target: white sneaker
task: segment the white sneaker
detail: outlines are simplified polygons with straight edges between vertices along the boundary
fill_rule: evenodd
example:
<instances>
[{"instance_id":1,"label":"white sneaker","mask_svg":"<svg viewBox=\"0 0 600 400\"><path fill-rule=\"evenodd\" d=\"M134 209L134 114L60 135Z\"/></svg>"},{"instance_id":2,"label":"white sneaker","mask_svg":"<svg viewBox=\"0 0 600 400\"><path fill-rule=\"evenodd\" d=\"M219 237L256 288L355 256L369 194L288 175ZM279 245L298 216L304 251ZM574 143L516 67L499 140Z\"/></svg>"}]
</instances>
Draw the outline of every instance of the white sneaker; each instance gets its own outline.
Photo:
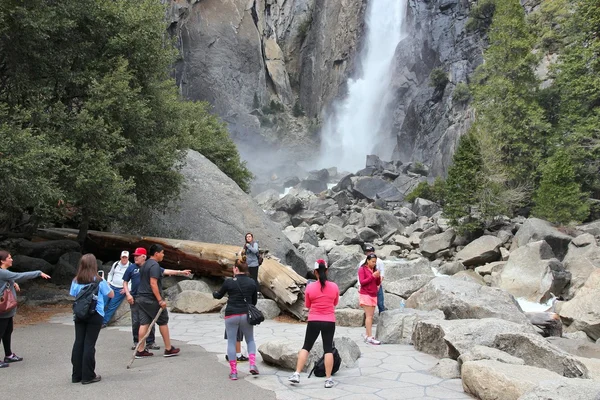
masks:
<instances>
[{"instance_id":1,"label":"white sneaker","mask_svg":"<svg viewBox=\"0 0 600 400\"><path fill-rule=\"evenodd\" d=\"M361 336L364 342L367 343L368 337L365 333L361 333Z\"/></svg>"},{"instance_id":2,"label":"white sneaker","mask_svg":"<svg viewBox=\"0 0 600 400\"><path fill-rule=\"evenodd\" d=\"M334 381L330 378L326 380L324 386L326 388L332 388L334 385Z\"/></svg>"},{"instance_id":3,"label":"white sneaker","mask_svg":"<svg viewBox=\"0 0 600 400\"><path fill-rule=\"evenodd\" d=\"M366 341L367 343L375 345L380 345L381 343L381 342L377 340L373 337L368 337Z\"/></svg>"},{"instance_id":4,"label":"white sneaker","mask_svg":"<svg viewBox=\"0 0 600 400\"><path fill-rule=\"evenodd\" d=\"M294 372L288 379L288 380L290 383L294 383L296 384L300 383L300 375L298 372Z\"/></svg>"}]
</instances>

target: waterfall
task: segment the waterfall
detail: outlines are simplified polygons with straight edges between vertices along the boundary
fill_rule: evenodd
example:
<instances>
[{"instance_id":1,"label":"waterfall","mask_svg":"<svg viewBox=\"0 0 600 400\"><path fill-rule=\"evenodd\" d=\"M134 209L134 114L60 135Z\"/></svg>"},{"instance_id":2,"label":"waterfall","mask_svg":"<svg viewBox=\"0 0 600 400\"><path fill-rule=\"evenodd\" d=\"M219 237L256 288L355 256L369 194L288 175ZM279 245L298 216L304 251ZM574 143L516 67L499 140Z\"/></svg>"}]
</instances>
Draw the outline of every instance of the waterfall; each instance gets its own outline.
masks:
<instances>
[{"instance_id":1,"label":"waterfall","mask_svg":"<svg viewBox=\"0 0 600 400\"><path fill-rule=\"evenodd\" d=\"M386 118L385 111L389 96L391 68L396 48L403 36L403 25L406 13L407 0L370 0L366 12L366 40L358 62L361 75L355 79L349 79L347 96L344 100L334 105L332 115L327 118L321 134L322 139L320 160L318 164L322 166L336 166L340 170L354 172L365 167L366 155L372 154L377 144L382 125Z\"/></svg>"}]
</instances>

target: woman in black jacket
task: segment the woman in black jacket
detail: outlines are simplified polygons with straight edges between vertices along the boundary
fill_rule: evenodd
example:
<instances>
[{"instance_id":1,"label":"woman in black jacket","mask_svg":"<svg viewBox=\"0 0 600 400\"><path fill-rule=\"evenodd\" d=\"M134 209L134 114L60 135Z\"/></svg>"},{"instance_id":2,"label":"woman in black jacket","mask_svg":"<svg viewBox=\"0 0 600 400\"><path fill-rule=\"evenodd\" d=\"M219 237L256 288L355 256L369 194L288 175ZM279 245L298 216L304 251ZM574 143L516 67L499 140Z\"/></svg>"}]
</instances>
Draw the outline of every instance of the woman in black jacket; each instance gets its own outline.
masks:
<instances>
[{"instance_id":1,"label":"woman in black jacket","mask_svg":"<svg viewBox=\"0 0 600 400\"><path fill-rule=\"evenodd\" d=\"M249 366L249 372L253 375L258 375L259 372L256 366L256 346L253 334L253 326L248 323L247 318L248 309L247 302L251 302L255 306L257 302L257 287L255 281L247 275L248 271L248 265L240 260L237 260L233 269L234 278L225 280L219 291L213 292L213 298L220 299L227 293L228 299L225 312L225 324L228 340L227 352L231 370L229 376L231 380L237 380L236 340L238 329L241 329L247 344L250 368Z\"/></svg>"}]
</instances>

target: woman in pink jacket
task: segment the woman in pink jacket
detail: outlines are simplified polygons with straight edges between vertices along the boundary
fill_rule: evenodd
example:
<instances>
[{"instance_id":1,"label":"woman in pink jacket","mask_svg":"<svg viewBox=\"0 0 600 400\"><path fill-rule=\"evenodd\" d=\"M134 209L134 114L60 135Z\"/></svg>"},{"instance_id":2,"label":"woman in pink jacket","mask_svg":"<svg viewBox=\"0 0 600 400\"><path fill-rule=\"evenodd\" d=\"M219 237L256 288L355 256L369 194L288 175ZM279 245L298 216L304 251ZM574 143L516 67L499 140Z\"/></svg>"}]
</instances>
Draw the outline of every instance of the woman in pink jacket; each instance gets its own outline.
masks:
<instances>
[{"instance_id":1,"label":"woman in pink jacket","mask_svg":"<svg viewBox=\"0 0 600 400\"><path fill-rule=\"evenodd\" d=\"M307 361L309 353L320 333L323 342L326 379L324 386L326 388L333 388L334 382L331 378L332 371L334 363L333 350L333 341L335 330L335 307L338 303L339 299L339 287L334 283L327 280L327 265L324 260L320 259L315 264L315 275L319 278L317 282L310 283L306 288L305 293L305 300L306 306L309 310L308 317L308 322L305 337L304 345L298 354L298 358L296 370L288 379L289 382L296 384L300 382L300 372L305 365Z\"/></svg>"},{"instance_id":2,"label":"woman in pink jacket","mask_svg":"<svg viewBox=\"0 0 600 400\"><path fill-rule=\"evenodd\" d=\"M374 253L370 253L366 258L358 273L360 285L359 296L359 300L360 306L365 310L365 323L366 331L365 342L375 345L379 345L381 342L375 339L372 334L372 325L375 307L377 306L377 296L378 288L381 283L380 273L376 268L377 257Z\"/></svg>"}]
</instances>

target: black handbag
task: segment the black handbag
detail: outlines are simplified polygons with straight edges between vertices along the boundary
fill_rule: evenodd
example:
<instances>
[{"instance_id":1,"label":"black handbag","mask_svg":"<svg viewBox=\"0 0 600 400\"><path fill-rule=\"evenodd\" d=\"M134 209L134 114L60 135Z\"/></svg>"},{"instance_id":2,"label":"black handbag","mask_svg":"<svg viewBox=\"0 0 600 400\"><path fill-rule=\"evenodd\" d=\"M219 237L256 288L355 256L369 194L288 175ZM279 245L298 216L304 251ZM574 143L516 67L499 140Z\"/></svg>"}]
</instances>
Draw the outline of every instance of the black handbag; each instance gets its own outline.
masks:
<instances>
[{"instance_id":1,"label":"black handbag","mask_svg":"<svg viewBox=\"0 0 600 400\"><path fill-rule=\"evenodd\" d=\"M236 278L234 278L239 289L242 294L245 303L246 303L248 311L247 312L247 320L250 325L258 325L266 319L263 314L256 306L252 304L247 302L246 298Z\"/></svg>"}]
</instances>

